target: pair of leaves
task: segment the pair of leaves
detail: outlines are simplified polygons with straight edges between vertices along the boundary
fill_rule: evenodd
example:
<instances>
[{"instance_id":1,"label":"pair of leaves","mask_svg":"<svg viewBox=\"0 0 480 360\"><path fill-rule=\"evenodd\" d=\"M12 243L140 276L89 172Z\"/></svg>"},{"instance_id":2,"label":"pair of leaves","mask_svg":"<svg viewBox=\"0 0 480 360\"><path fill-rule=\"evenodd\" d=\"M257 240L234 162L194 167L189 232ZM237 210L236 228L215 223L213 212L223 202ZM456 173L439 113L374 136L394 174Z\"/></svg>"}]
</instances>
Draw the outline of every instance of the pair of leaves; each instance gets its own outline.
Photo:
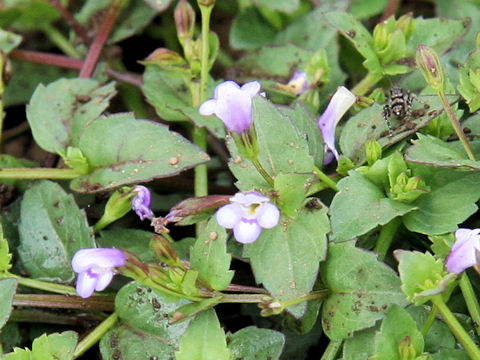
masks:
<instances>
[{"instance_id":1,"label":"pair of leaves","mask_svg":"<svg viewBox=\"0 0 480 360\"><path fill-rule=\"evenodd\" d=\"M85 157L90 169L90 173L78 177L71 182L71 188L80 192L92 192L108 190L124 184L130 184L173 175L209 160L208 155L200 149L176 133L170 131L163 125L143 120L136 120L130 113L118 114L106 117L99 117L108 105L108 100L115 94L113 83L101 87L95 80L85 79L61 79L45 87L41 84L34 93L27 111L27 115L35 140L45 150L65 156L68 146L79 148Z\"/></svg>"}]
</instances>

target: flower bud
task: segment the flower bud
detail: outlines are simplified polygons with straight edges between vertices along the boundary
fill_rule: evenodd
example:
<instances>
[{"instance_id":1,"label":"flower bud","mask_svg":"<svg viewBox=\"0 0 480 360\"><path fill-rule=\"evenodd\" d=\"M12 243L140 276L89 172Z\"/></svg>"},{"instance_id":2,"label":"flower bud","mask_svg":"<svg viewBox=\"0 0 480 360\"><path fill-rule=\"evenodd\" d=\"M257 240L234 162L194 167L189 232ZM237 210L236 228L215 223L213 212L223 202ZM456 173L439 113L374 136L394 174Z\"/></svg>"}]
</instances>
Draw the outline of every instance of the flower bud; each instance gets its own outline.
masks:
<instances>
[{"instance_id":1,"label":"flower bud","mask_svg":"<svg viewBox=\"0 0 480 360\"><path fill-rule=\"evenodd\" d=\"M141 64L146 65L156 65L162 67L170 67L174 66L181 67L185 65L186 63L185 59L178 53L165 48L158 48L151 53L145 60L140 62Z\"/></svg>"},{"instance_id":2,"label":"flower bud","mask_svg":"<svg viewBox=\"0 0 480 360\"><path fill-rule=\"evenodd\" d=\"M177 31L177 35L179 40L182 45L185 43L185 40L191 40L193 36L195 24L195 12L191 5L185 0L180 0L175 8L174 15L175 22Z\"/></svg>"},{"instance_id":3,"label":"flower bud","mask_svg":"<svg viewBox=\"0 0 480 360\"><path fill-rule=\"evenodd\" d=\"M435 51L431 48L425 45L419 45L417 49L416 56L416 64L420 69L428 85L429 85L437 92L442 91L444 83L444 76L442 68L438 56Z\"/></svg>"},{"instance_id":4,"label":"flower bud","mask_svg":"<svg viewBox=\"0 0 480 360\"><path fill-rule=\"evenodd\" d=\"M128 213L131 209L131 200L135 195L135 194L130 187L122 187L114 192L109 198L105 207L104 213L100 219L95 226L95 231L98 231L104 228L113 222L121 218Z\"/></svg>"},{"instance_id":5,"label":"flower bud","mask_svg":"<svg viewBox=\"0 0 480 360\"><path fill-rule=\"evenodd\" d=\"M411 12L407 14L400 17L397 21L396 27L402 30L405 35L405 39L408 40L412 34L414 29L415 23L413 19L413 15Z\"/></svg>"},{"instance_id":6,"label":"flower bud","mask_svg":"<svg viewBox=\"0 0 480 360\"><path fill-rule=\"evenodd\" d=\"M66 155L63 159L66 165L82 174L86 174L90 172L88 161L79 148L69 146L67 148Z\"/></svg>"},{"instance_id":7,"label":"flower bud","mask_svg":"<svg viewBox=\"0 0 480 360\"><path fill-rule=\"evenodd\" d=\"M370 140L366 142L365 147L367 161L370 166L374 164L377 160L381 158L382 154L382 148L380 144L375 140Z\"/></svg>"},{"instance_id":8,"label":"flower bud","mask_svg":"<svg viewBox=\"0 0 480 360\"><path fill-rule=\"evenodd\" d=\"M399 356L400 354L400 359L405 360L413 360L417 358L416 356L416 352L415 347L411 340L410 336L406 336L405 338L401 340L398 346Z\"/></svg>"},{"instance_id":9,"label":"flower bud","mask_svg":"<svg viewBox=\"0 0 480 360\"><path fill-rule=\"evenodd\" d=\"M177 253L173 248L168 240L162 236L157 235L153 235L150 241L149 246L150 248L160 260L162 262L168 265L172 266L181 264Z\"/></svg>"}]
</instances>

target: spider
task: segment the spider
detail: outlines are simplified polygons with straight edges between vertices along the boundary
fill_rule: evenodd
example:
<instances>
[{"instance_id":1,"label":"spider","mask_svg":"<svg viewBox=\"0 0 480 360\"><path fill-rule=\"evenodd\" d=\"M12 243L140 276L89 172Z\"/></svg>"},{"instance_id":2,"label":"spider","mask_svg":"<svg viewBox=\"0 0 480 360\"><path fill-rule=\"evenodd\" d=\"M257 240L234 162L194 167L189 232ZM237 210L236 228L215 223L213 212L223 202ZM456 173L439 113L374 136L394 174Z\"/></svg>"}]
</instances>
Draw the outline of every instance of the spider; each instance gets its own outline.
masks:
<instances>
[{"instance_id":1,"label":"spider","mask_svg":"<svg viewBox=\"0 0 480 360\"><path fill-rule=\"evenodd\" d=\"M392 129L391 124L389 119L393 114L401 121L405 120L410 118L412 113L412 105L414 98L412 94L408 91L405 92L402 88L394 86L390 90L390 94L387 102L384 106L383 111L383 115L386 122L390 130Z\"/></svg>"}]
</instances>

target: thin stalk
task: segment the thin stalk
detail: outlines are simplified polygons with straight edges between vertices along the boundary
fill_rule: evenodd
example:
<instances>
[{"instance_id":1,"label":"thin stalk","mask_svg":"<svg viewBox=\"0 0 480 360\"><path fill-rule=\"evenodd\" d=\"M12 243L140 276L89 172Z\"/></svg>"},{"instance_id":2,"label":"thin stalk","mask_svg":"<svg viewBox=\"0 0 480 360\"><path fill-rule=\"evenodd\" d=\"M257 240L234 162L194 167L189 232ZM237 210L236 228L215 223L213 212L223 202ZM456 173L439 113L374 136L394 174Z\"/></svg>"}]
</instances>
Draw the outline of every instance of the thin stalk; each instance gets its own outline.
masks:
<instances>
[{"instance_id":1,"label":"thin stalk","mask_svg":"<svg viewBox=\"0 0 480 360\"><path fill-rule=\"evenodd\" d=\"M12 302L13 306L26 306L31 307L54 308L79 309L87 310L114 311L114 296L94 296L84 299L77 296L54 295L34 294L15 294Z\"/></svg>"},{"instance_id":2,"label":"thin stalk","mask_svg":"<svg viewBox=\"0 0 480 360\"><path fill-rule=\"evenodd\" d=\"M274 182L273 178L269 175L260 163L257 157L256 156L252 156L250 159L250 160L257 170L271 187L273 188L274 186Z\"/></svg>"},{"instance_id":3,"label":"thin stalk","mask_svg":"<svg viewBox=\"0 0 480 360\"><path fill-rule=\"evenodd\" d=\"M314 167L313 172L317 177L320 181L332 189L337 192L339 191L339 188L337 187L336 182L329 177L318 168L316 167Z\"/></svg>"},{"instance_id":4,"label":"thin stalk","mask_svg":"<svg viewBox=\"0 0 480 360\"><path fill-rule=\"evenodd\" d=\"M118 16L126 0L114 0L109 7L103 22L100 27L90 47L81 70L78 77L81 78L90 78L98 62L100 55L107 40L112 30Z\"/></svg>"},{"instance_id":5,"label":"thin stalk","mask_svg":"<svg viewBox=\"0 0 480 360\"><path fill-rule=\"evenodd\" d=\"M291 299L283 302L283 305L286 307L294 306L307 301L312 301L325 299L330 294L329 290L319 290L317 291L312 291L311 293L301 296L297 298Z\"/></svg>"},{"instance_id":6,"label":"thin stalk","mask_svg":"<svg viewBox=\"0 0 480 360\"><path fill-rule=\"evenodd\" d=\"M431 301L438 309L444 320L456 338L461 344L467 352L471 359L480 359L480 351L472 339L459 322L447 306L441 296L440 294L436 296L432 297Z\"/></svg>"},{"instance_id":7,"label":"thin stalk","mask_svg":"<svg viewBox=\"0 0 480 360\"><path fill-rule=\"evenodd\" d=\"M337 358L343 344L343 340L331 340L321 358L321 360L333 360Z\"/></svg>"},{"instance_id":8,"label":"thin stalk","mask_svg":"<svg viewBox=\"0 0 480 360\"><path fill-rule=\"evenodd\" d=\"M442 105L455 131L457 136L461 142L470 160L475 161L476 159L470 144L467 138L464 133L460 123L457 118L447 99L444 91L440 89L437 93L442 103Z\"/></svg>"},{"instance_id":9,"label":"thin stalk","mask_svg":"<svg viewBox=\"0 0 480 360\"><path fill-rule=\"evenodd\" d=\"M42 30L53 43L61 50L67 55L72 58L78 59L82 56L80 54L73 46L64 36L61 32L59 32L56 28L49 24L42 25Z\"/></svg>"},{"instance_id":10,"label":"thin stalk","mask_svg":"<svg viewBox=\"0 0 480 360\"><path fill-rule=\"evenodd\" d=\"M76 296L77 294L74 288L69 286L42 281L33 279L26 278L13 274L7 272L0 274L0 278L15 278L19 285L25 286L27 287L46 291L63 295L69 295Z\"/></svg>"},{"instance_id":11,"label":"thin stalk","mask_svg":"<svg viewBox=\"0 0 480 360\"><path fill-rule=\"evenodd\" d=\"M81 341L78 344L74 352L74 359L79 357L99 341L102 337L110 328L114 326L118 319L117 313L113 313L106 319L101 323L90 333Z\"/></svg>"},{"instance_id":12,"label":"thin stalk","mask_svg":"<svg viewBox=\"0 0 480 360\"><path fill-rule=\"evenodd\" d=\"M425 337L428 333L430 329L433 324L436 317L438 313L438 308L434 305L433 305L429 314L421 330L422 335Z\"/></svg>"},{"instance_id":13,"label":"thin stalk","mask_svg":"<svg viewBox=\"0 0 480 360\"><path fill-rule=\"evenodd\" d=\"M382 227L375 248L375 252L379 253L378 258L379 260L383 261L391 245L394 236L397 230L401 223L401 221L399 217L393 219L388 223Z\"/></svg>"},{"instance_id":14,"label":"thin stalk","mask_svg":"<svg viewBox=\"0 0 480 360\"><path fill-rule=\"evenodd\" d=\"M265 297L269 295L265 294L224 294L221 299L219 303L261 303L265 301Z\"/></svg>"},{"instance_id":15,"label":"thin stalk","mask_svg":"<svg viewBox=\"0 0 480 360\"><path fill-rule=\"evenodd\" d=\"M210 17L213 7L213 5L209 6L204 6L200 4L201 18L202 22L201 27L201 37L202 41L201 56L200 86L192 87L192 105L197 108L206 98L206 94L209 71L209 55L210 51L209 47ZM195 167L194 172L194 191L196 197L208 195L208 178L207 165L203 164ZM201 128L195 127L193 130L193 142L203 150L207 150L207 132L205 128ZM196 224L196 230L198 236L201 233L205 226L204 222Z\"/></svg>"},{"instance_id":16,"label":"thin stalk","mask_svg":"<svg viewBox=\"0 0 480 360\"><path fill-rule=\"evenodd\" d=\"M74 169L67 169L45 168L0 168L0 179L59 179L57 180L66 179L73 179L83 174Z\"/></svg>"},{"instance_id":17,"label":"thin stalk","mask_svg":"<svg viewBox=\"0 0 480 360\"><path fill-rule=\"evenodd\" d=\"M459 282L462 293L468 309L472 319L473 325L478 335L480 336L480 306L474 290L466 272L463 272L460 278L460 282Z\"/></svg>"},{"instance_id":18,"label":"thin stalk","mask_svg":"<svg viewBox=\"0 0 480 360\"><path fill-rule=\"evenodd\" d=\"M359 96L364 95L370 91L372 87L376 85L377 82L381 80L382 76L377 74L368 73L351 91L356 95Z\"/></svg>"},{"instance_id":19,"label":"thin stalk","mask_svg":"<svg viewBox=\"0 0 480 360\"><path fill-rule=\"evenodd\" d=\"M48 0L57 9L68 24L75 32L80 39L81 39L84 44L88 44L90 40L86 29L76 21L76 20L66 8L61 4L59 0Z\"/></svg>"}]
</instances>

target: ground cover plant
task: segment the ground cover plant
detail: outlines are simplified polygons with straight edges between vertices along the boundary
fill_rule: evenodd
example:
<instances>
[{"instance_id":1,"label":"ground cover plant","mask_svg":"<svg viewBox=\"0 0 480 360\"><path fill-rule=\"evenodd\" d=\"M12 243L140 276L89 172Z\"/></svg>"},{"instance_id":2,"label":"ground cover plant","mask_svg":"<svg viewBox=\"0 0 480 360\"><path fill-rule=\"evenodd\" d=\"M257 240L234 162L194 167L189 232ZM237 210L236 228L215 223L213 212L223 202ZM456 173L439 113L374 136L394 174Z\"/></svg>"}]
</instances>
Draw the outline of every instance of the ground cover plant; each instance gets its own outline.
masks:
<instances>
[{"instance_id":1,"label":"ground cover plant","mask_svg":"<svg viewBox=\"0 0 480 360\"><path fill-rule=\"evenodd\" d=\"M182 360L271 359L480 359L479 251L480 147L480 2L472 0L415 2L391 0L195 0L6 0L0 3L0 219L0 357L5 360L42 359Z\"/></svg>"}]
</instances>

